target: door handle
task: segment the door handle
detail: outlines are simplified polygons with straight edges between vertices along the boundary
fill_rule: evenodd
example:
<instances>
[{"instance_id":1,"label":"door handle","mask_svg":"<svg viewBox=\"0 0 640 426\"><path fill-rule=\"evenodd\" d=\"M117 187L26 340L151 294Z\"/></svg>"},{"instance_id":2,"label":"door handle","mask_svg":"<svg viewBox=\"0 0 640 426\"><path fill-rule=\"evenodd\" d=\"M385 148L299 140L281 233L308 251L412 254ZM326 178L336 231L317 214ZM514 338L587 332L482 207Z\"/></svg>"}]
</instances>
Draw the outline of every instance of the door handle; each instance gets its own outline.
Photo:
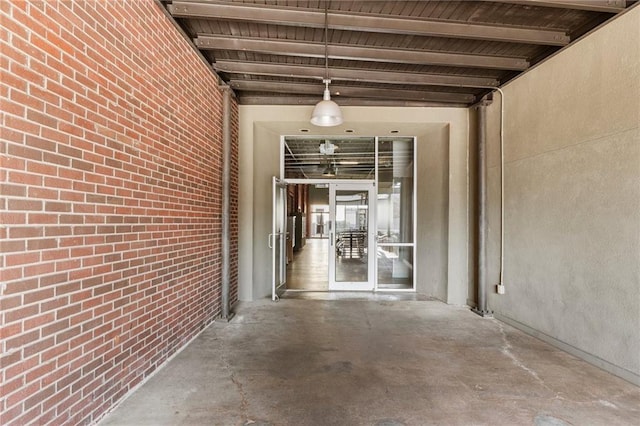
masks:
<instances>
[{"instance_id":1,"label":"door handle","mask_svg":"<svg viewBox=\"0 0 640 426\"><path fill-rule=\"evenodd\" d=\"M273 235L273 234L269 233L271 234L268 234L268 246L271 250L273 247L272 239Z\"/></svg>"}]
</instances>

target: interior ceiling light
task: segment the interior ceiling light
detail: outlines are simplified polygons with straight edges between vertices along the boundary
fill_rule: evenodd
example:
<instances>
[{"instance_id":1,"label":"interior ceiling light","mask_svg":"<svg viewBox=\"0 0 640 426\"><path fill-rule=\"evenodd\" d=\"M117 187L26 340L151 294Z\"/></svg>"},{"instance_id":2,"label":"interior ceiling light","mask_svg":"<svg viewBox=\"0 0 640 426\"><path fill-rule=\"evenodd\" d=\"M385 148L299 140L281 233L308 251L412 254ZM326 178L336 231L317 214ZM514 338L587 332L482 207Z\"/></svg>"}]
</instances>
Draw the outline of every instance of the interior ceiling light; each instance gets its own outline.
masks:
<instances>
[{"instance_id":1,"label":"interior ceiling light","mask_svg":"<svg viewBox=\"0 0 640 426\"><path fill-rule=\"evenodd\" d=\"M329 86L331 82L329 78L328 63L328 6L325 2L325 32L324 36L325 46L325 77L323 81L325 88L323 96L323 100L317 103L314 109L310 120L311 124L322 127L330 127L337 126L343 123L343 117L340 108L335 102L331 100Z\"/></svg>"},{"instance_id":2,"label":"interior ceiling light","mask_svg":"<svg viewBox=\"0 0 640 426\"><path fill-rule=\"evenodd\" d=\"M337 149L336 145L332 144L329 140L325 140L324 144L319 145L319 152L324 155L332 155L334 154L336 149Z\"/></svg>"},{"instance_id":3,"label":"interior ceiling light","mask_svg":"<svg viewBox=\"0 0 640 426\"><path fill-rule=\"evenodd\" d=\"M333 164L328 164L326 168L324 170L322 175L326 177L336 176L336 170Z\"/></svg>"}]
</instances>

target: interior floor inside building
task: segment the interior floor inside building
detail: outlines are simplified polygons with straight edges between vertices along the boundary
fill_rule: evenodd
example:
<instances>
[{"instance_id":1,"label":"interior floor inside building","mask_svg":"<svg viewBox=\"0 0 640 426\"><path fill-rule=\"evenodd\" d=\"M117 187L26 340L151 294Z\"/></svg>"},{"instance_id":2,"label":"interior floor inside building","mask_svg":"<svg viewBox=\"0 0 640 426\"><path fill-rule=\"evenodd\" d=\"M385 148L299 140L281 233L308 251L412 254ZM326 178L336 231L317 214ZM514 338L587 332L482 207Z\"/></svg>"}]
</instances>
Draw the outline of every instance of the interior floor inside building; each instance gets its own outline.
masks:
<instances>
[{"instance_id":1,"label":"interior floor inside building","mask_svg":"<svg viewBox=\"0 0 640 426\"><path fill-rule=\"evenodd\" d=\"M291 290L316 291L329 291L328 269L329 255L329 240L325 238L307 238L305 246L301 249L292 253L287 265L286 289ZM340 282L352 282L366 281L368 277L366 255L354 255L347 250L337 256L336 263L336 280ZM392 271L393 264L389 259L389 254L382 248L378 248L378 278L383 282L378 285L378 289L410 289L411 286L406 284L406 278L401 279L395 284Z\"/></svg>"},{"instance_id":2,"label":"interior floor inside building","mask_svg":"<svg viewBox=\"0 0 640 426\"><path fill-rule=\"evenodd\" d=\"M287 289L297 290L324 291L328 290L328 260L329 251L327 238L307 238L305 246L301 250L294 252L287 266Z\"/></svg>"},{"instance_id":3,"label":"interior floor inside building","mask_svg":"<svg viewBox=\"0 0 640 426\"><path fill-rule=\"evenodd\" d=\"M640 388L494 319L480 318L465 308L452 306L433 300L416 300L415 295L366 294L317 293L311 297L284 298L277 303L265 300L239 303L233 321L214 323L100 423L104 426L127 425L395 425L531 425L542 426L583 425L634 425L640 417Z\"/></svg>"}]
</instances>

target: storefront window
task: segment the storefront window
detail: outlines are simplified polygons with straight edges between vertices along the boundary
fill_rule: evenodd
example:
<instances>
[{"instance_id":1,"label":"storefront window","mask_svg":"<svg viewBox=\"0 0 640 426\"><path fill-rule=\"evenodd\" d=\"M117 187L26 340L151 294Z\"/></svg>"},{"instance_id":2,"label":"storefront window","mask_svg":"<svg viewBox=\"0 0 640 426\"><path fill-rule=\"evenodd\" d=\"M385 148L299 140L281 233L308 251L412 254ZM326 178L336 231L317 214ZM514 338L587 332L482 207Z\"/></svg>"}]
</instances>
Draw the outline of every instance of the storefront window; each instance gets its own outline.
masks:
<instances>
[{"instance_id":1,"label":"storefront window","mask_svg":"<svg viewBox=\"0 0 640 426\"><path fill-rule=\"evenodd\" d=\"M379 138L378 144L377 219L378 265L378 288L413 288L413 254L414 232L414 138Z\"/></svg>"}]
</instances>

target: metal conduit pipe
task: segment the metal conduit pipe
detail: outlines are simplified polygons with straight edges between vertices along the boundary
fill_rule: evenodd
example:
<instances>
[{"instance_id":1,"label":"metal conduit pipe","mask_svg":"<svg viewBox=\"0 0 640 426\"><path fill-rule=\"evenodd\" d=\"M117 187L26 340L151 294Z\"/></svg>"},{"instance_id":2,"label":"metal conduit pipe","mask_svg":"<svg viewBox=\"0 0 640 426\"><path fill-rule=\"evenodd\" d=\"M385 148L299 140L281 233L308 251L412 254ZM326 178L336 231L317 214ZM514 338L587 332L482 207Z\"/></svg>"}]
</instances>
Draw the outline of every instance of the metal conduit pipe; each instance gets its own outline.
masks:
<instances>
[{"instance_id":1,"label":"metal conduit pipe","mask_svg":"<svg viewBox=\"0 0 640 426\"><path fill-rule=\"evenodd\" d=\"M504 248L505 232L504 228L505 204L505 185L504 170L505 166L504 149L504 125L505 103L505 95L502 89L497 87L479 86L473 86L480 88L486 88L500 92L500 132L499 136L500 156L500 237L500 252L499 261L500 265L499 282L496 286L496 292L499 294L505 294L504 275ZM486 110L485 112L485 122L486 120ZM485 134L486 132L486 122L485 124ZM486 142L486 134L485 136L485 144Z\"/></svg>"},{"instance_id":2,"label":"metal conduit pipe","mask_svg":"<svg viewBox=\"0 0 640 426\"><path fill-rule=\"evenodd\" d=\"M230 127L231 115L231 108L230 104L231 90L228 86L222 87L223 97L223 124L222 128L223 150L222 185L222 269L221 296L221 309L220 320L229 321L234 315L230 313L230 252L230 184L231 162L231 131Z\"/></svg>"},{"instance_id":3,"label":"metal conduit pipe","mask_svg":"<svg viewBox=\"0 0 640 426\"><path fill-rule=\"evenodd\" d=\"M504 227L505 205L505 187L504 170L505 166L504 149L504 123L505 101L505 97L504 92L499 88L495 88L500 94L501 101L500 118L500 195L501 199L500 204L500 219L501 223L500 228L500 268L499 283L497 286L497 290L498 294L505 294L504 277L504 244L505 234Z\"/></svg>"},{"instance_id":4,"label":"metal conduit pipe","mask_svg":"<svg viewBox=\"0 0 640 426\"><path fill-rule=\"evenodd\" d=\"M487 179L486 136L487 121L486 112L487 103L483 101L477 108L478 113L477 120L478 148L478 207L479 211L478 232L478 251L477 255L478 263L477 307L472 310L476 313L484 317L493 315L487 308L487 258L486 254L487 240Z\"/></svg>"}]
</instances>

